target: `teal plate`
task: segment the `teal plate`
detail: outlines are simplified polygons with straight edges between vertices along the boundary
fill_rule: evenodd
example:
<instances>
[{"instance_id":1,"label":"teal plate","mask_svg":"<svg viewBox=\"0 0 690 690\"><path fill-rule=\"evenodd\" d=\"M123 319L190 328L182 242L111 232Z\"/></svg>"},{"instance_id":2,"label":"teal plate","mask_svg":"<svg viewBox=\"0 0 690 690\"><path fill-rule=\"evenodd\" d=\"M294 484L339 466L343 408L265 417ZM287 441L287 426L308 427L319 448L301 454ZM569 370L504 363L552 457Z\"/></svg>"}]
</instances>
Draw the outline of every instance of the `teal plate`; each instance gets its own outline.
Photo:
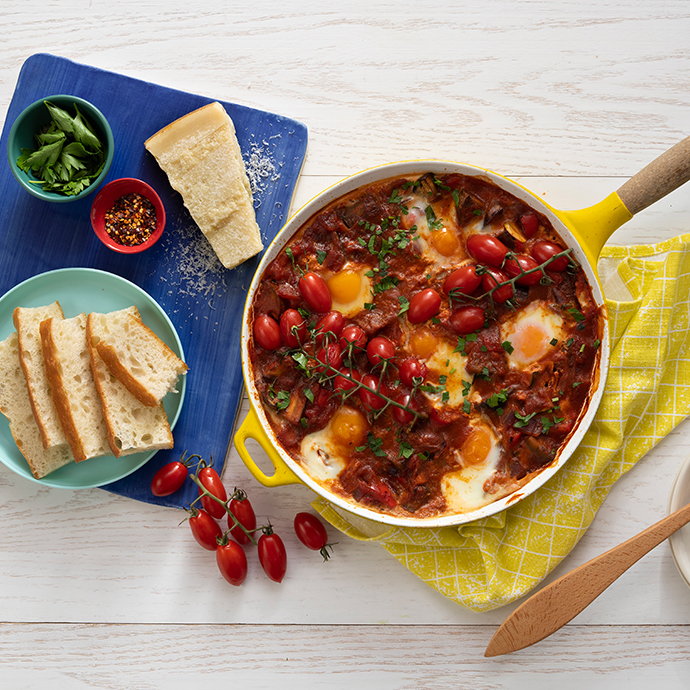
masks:
<instances>
[{"instance_id":1,"label":"teal plate","mask_svg":"<svg viewBox=\"0 0 690 690\"><path fill-rule=\"evenodd\" d=\"M135 305L139 311L143 321L184 361L183 349L176 331L169 318L156 301L143 290L126 279L104 271L86 268L65 268L39 274L17 285L0 298L0 340L5 340L14 330L12 315L15 308L43 306L57 300L68 318L83 312L109 312ZM155 451L116 458L112 455L89 459L80 463L70 463L40 480L34 478L24 458L19 451L10 432L7 420L0 414L0 461L18 474L43 485L68 489L97 487L119 480L140 468L155 455ZM180 414L184 398L186 380L183 376L178 383L178 393L168 393L163 402L171 427L175 426Z\"/></svg>"}]
</instances>

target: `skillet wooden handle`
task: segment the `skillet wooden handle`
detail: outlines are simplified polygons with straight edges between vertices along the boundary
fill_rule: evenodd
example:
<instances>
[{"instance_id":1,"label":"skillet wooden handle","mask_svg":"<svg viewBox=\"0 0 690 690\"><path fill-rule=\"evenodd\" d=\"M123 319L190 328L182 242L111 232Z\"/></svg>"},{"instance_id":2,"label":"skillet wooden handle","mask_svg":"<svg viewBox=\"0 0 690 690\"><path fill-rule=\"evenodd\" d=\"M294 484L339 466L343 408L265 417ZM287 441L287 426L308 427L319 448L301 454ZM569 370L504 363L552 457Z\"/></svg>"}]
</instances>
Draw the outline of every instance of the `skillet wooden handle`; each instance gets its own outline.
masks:
<instances>
[{"instance_id":1,"label":"skillet wooden handle","mask_svg":"<svg viewBox=\"0 0 690 690\"><path fill-rule=\"evenodd\" d=\"M496 632L485 651L487 657L497 656L525 648L547 637L570 621L585 608L622 574L648 552L690 521L690 503L684 507L656 523L632 538L582 565L563 576L531 597L513 612Z\"/></svg>"},{"instance_id":2,"label":"skillet wooden handle","mask_svg":"<svg viewBox=\"0 0 690 690\"><path fill-rule=\"evenodd\" d=\"M619 188L618 195L632 215L634 215L670 193L690 179L690 135L658 157Z\"/></svg>"}]
</instances>

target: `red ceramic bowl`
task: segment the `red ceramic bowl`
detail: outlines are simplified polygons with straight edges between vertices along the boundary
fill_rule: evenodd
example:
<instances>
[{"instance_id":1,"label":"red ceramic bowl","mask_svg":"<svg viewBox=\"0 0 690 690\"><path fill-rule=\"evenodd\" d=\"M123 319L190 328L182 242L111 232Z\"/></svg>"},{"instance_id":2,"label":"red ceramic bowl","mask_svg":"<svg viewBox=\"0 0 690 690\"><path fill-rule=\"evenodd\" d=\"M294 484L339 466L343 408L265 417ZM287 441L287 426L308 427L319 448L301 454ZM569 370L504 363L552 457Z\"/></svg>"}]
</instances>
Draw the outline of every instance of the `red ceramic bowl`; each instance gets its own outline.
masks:
<instances>
[{"instance_id":1,"label":"red ceramic bowl","mask_svg":"<svg viewBox=\"0 0 690 690\"><path fill-rule=\"evenodd\" d=\"M91 210L91 224L96 235L108 248L120 253L130 254L142 252L155 244L163 233L166 218L163 205L158 195L152 187L141 180L134 178L120 178L109 183L100 190L94 200ZM105 228L105 214L115 203L118 199L130 193L137 193L146 198L154 205L156 212L156 226L153 232L147 240L137 245L128 245L120 244L110 237Z\"/></svg>"}]
</instances>

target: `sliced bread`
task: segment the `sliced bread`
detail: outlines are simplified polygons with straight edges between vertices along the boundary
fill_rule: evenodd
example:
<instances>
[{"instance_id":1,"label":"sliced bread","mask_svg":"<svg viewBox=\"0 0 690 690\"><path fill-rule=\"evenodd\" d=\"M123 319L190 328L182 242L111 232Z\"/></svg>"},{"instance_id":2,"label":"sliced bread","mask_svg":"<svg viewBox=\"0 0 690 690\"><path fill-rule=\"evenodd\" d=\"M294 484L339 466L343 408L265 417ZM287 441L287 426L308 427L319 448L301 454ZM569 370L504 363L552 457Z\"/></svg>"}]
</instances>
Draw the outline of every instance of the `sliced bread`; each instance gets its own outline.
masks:
<instances>
[{"instance_id":1,"label":"sliced bread","mask_svg":"<svg viewBox=\"0 0 690 690\"><path fill-rule=\"evenodd\" d=\"M263 250L260 230L256 220L250 185L232 121L220 103L215 102L191 112L168 125L148 139L144 144L167 175L172 187L180 193L192 217L206 237L225 268L232 268Z\"/></svg>"},{"instance_id":2,"label":"sliced bread","mask_svg":"<svg viewBox=\"0 0 690 690\"><path fill-rule=\"evenodd\" d=\"M89 351L91 368L95 384L101 399L103 416L106 426L108 442L113 453L117 457L139 452L173 447L173 438L165 411L162 404L152 407L142 404L110 371L98 353L97 344L107 336L106 324L120 322L129 316L139 320L138 310L134 306L108 314L90 313L87 318L87 344Z\"/></svg>"},{"instance_id":3,"label":"sliced bread","mask_svg":"<svg viewBox=\"0 0 690 690\"><path fill-rule=\"evenodd\" d=\"M40 307L17 307L13 313L13 321L17 331L20 361L25 379L32 411L38 426L44 448L67 443L55 408L46 376L39 329L40 322L48 318L63 319L63 312L59 303L56 301L49 305Z\"/></svg>"},{"instance_id":4,"label":"sliced bread","mask_svg":"<svg viewBox=\"0 0 690 690\"><path fill-rule=\"evenodd\" d=\"M100 399L92 375L86 337L86 315L82 313L75 317L67 319L48 318L40 323L41 341L47 376L58 415L76 462L110 453Z\"/></svg>"},{"instance_id":5,"label":"sliced bread","mask_svg":"<svg viewBox=\"0 0 690 690\"><path fill-rule=\"evenodd\" d=\"M20 362L18 338L16 333L12 333L9 337L0 343L0 411L8 420L11 433L20 451L26 460L34 477L40 479L74 460L67 442L44 448L40 431L34 416L27 388L26 381Z\"/></svg>"},{"instance_id":6,"label":"sliced bread","mask_svg":"<svg viewBox=\"0 0 690 690\"><path fill-rule=\"evenodd\" d=\"M158 407L165 395L174 390L179 376L187 373L188 367L163 341L136 316L115 311L115 317L104 314L97 315L99 339L96 345L99 354L112 374L143 404L152 407Z\"/></svg>"}]
</instances>

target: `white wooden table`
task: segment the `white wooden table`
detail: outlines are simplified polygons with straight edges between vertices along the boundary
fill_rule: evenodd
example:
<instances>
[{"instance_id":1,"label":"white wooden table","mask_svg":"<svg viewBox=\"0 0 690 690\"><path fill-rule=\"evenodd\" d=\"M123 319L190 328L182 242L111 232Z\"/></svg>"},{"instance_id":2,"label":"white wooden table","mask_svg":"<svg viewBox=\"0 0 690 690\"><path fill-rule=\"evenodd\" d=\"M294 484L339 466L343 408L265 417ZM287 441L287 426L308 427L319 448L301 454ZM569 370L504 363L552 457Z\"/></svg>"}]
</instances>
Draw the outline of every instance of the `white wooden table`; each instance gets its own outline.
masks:
<instances>
[{"instance_id":1,"label":"white wooden table","mask_svg":"<svg viewBox=\"0 0 690 690\"><path fill-rule=\"evenodd\" d=\"M602 199L653 158L690 133L690 7L686 0L534 1L321 2L312 0L241 3L140 0L52 2L48 0L0 0L3 34L0 46L0 118L4 118L22 62L33 53L46 52L168 86L269 110L305 122L310 132L308 156L294 202L295 208L335 180L373 165L408 158L445 158L481 165L515 178L558 208L580 208ZM75 492L44 488L0 467L0 688L432 688L647 688L650 684L671 689L690 687L690 592L675 568L667 543L638 563L572 623L539 645L506 657L485 660L483 652L494 631L515 606L480 615L461 608L422 583L376 545L340 538L329 564L299 545L290 528L293 514L309 507L311 494L304 486L269 490L257 486L232 450L225 475L226 485L247 488L260 516L280 528L289 550L289 573L281 586L268 581L253 560L247 582L237 590L218 577L213 556L197 547L177 511L134 502L97 489ZM672 481L690 450L690 423L686 421L615 485L587 534L549 580L592 558L664 516ZM657 241L690 231L690 186L684 187L633 219L611 239L619 244Z\"/></svg>"}]
</instances>

